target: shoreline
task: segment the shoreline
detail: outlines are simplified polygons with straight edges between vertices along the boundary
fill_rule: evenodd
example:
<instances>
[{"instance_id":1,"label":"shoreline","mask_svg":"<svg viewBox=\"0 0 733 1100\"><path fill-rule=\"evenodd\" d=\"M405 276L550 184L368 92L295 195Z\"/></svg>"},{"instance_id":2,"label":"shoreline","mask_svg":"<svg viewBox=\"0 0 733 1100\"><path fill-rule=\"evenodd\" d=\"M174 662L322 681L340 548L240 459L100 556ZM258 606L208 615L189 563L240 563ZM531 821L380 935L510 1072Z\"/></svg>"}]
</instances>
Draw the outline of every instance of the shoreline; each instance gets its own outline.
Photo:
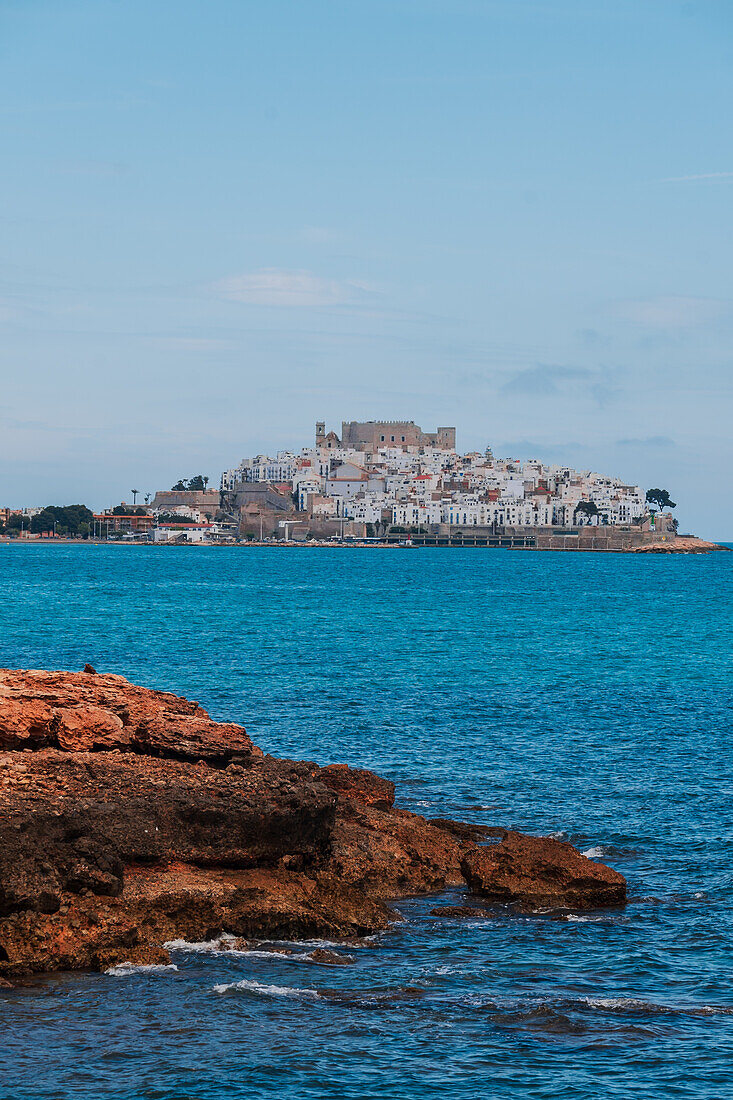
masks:
<instances>
[{"instance_id":1,"label":"shoreline","mask_svg":"<svg viewBox=\"0 0 733 1100\"><path fill-rule=\"evenodd\" d=\"M253 743L241 725L213 720L199 704L166 691L146 688L86 665L83 672L0 669L0 694L5 702L0 742L3 800L0 810L0 875L5 903L0 918L0 985L57 970L104 970L119 965L170 965L167 944L184 939L195 943L233 934L245 941L326 939L343 943L378 933L401 919L395 900L459 890L471 901L437 911L449 919L471 918L497 907L504 912L615 909L626 905L625 876L556 837L527 835L499 825L425 817L395 805L395 783L366 769L272 757Z\"/></svg>"},{"instance_id":2,"label":"shoreline","mask_svg":"<svg viewBox=\"0 0 733 1100\"><path fill-rule=\"evenodd\" d=\"M674 541L649 543L633 547L619 548L577 546L552 547L544 546L507 546L445 545L406 545L395 542L331 541L280 541L195 542L158 543L145 541L53 538L49 539L11 539L0 536L0 546L29 545L63 545L106 546L163 549L232 549L389 550L468 550L489 551L494 550L553 553L652 554L675 554L694 555L733 550L733 546L701 539L681 537Z\"/></svg>"}]
</instances>

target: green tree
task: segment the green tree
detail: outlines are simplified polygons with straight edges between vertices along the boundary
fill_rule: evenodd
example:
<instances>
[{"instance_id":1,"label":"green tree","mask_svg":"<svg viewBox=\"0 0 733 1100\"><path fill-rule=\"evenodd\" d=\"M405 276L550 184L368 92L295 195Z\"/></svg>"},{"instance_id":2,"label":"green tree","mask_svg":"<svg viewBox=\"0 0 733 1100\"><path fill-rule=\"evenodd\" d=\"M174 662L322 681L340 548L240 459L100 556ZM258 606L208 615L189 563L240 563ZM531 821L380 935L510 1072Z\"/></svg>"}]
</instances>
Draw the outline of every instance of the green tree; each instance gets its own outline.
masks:
<instances>
[{"instance_id":1,"label":"green tree","mask_svg":"<svg viewBox=\"0 0 733 1100\"><path fill-rule=\"evenodd\" d=\"M204 491L210 479L202 474L199 474L187 480L181 479L172 487L172 491Z\"/></svg>"},{"instance_id":2,"label":"green tree","mask_svg":"<svg viewBox=\"0 0 733 1100\"><path fill-rule=\"evenodd\" d=\"M656 505L660 511L667 509L675 509L676 503L672 501L669 493L666 489L654 488L648 490L646 494L646 499L647 503Z\"/></svg>"},{"instance_id":3,"label":"green tree","mask_svg":"<svg viewBox=\"0 0 733 1100\"><path fill-rule=\"evenodd\" d=\"M580 501L577 505L574 511L574 522L577 522L577 518L579 514L585 516L589 520L598 515L598 508L594 501Z\"/></svg>"},{"instance_id":4,"label":"green tree","mask_svg":"<svg viewBox=\"0 0 733 1100\"><path fill-rule=\"evenodd\" d=\"M42 533L54 531L59 535L67 535L76 536L85 533L79 529L86 525L85 531L87 535L93 518L92 512L85 505L56 506L52 505L46 507L30 519L30 530L34 533Z\"/></svg>"}]
</instances>

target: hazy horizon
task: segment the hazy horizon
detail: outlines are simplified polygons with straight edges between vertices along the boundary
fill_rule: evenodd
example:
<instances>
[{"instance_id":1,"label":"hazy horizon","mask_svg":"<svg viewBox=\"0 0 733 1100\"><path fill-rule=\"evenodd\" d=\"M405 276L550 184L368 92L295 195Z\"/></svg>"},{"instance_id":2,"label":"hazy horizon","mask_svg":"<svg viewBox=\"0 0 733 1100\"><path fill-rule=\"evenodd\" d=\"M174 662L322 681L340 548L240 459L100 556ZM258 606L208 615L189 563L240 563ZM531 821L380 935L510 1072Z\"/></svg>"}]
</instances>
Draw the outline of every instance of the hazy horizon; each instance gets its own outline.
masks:
<instances>
[{"instance_id":1,"label":"hazy horizon","mask_svg":"<svg viewBox=\"0 0 733 1100\"><path fill-rule=\"evenodd\" d=\"M728 142L733 11L718 0L615 0L372 0L209 4L47 0L0 5L3 171L0 312L3 382L0 398L0 507L84 502L98 509L203 472L212 482L246 455L312 444L315 420L414 419L426 429L455 424L458 448L563 463L670 490L682 530L733 540L730 238L733 159Z\"/></svg>"}]
</instances>

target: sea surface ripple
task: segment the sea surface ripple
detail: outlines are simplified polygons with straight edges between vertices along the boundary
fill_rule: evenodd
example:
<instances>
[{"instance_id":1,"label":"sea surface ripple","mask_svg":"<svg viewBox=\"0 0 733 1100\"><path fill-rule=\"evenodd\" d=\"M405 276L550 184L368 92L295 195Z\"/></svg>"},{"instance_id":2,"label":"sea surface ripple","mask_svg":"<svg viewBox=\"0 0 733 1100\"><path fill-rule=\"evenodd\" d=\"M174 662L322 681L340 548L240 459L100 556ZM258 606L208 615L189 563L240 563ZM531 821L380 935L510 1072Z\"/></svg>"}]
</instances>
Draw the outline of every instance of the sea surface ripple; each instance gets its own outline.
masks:
<instances>
[{"instance_id":1,"label":"sea surface ripple","mask_svg":"<svg viewBox=\"0 0 733 1100\"><path fill-rule=\"evenodd\" d=\"M174 945L171 967L41 977L25 988L0 992L2 1100L134 1100L258 1100L263 1097L422 1100L437 1098L724 1098L733 1094L733 921L731 915L733 553L688 557L474 550L337 550L0 545L0 666L80 669L84 663L196 699L217 718L242 722L257 743L274 754L370 767L397 781L399 804L429 816L447 816L563 837L627 875L631 900L625 910L604 913L517 915L498 910L473 923L430 916L436 898L399 902L406 921L352 952L355 964L330 970L305 957L221 952L215 945ZM461 902L459 891L437 901Z\"/></svg>"}]
</instances>

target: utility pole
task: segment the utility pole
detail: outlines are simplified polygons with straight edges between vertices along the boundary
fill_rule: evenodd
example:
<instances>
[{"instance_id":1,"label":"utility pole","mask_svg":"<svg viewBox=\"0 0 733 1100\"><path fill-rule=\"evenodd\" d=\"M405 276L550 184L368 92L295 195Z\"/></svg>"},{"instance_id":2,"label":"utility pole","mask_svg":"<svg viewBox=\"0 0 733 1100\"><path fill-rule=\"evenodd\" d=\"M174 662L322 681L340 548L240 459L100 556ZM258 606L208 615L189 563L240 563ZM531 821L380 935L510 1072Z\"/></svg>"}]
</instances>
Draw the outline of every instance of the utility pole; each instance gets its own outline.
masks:
<instances>
[{"instance_id":1,"label":"utility pole","mask_svg":"<svg viewBox=\"0 0 733 1100\"><path fill-rule=\"evenodd\" d=\"M304 521L291 520L286 521L279 521L279 526L285 529L285 536L284 540L286 543L290 541L289 536L289 528L292 526L301 524Z\"/></svg>"}]
</instances>

